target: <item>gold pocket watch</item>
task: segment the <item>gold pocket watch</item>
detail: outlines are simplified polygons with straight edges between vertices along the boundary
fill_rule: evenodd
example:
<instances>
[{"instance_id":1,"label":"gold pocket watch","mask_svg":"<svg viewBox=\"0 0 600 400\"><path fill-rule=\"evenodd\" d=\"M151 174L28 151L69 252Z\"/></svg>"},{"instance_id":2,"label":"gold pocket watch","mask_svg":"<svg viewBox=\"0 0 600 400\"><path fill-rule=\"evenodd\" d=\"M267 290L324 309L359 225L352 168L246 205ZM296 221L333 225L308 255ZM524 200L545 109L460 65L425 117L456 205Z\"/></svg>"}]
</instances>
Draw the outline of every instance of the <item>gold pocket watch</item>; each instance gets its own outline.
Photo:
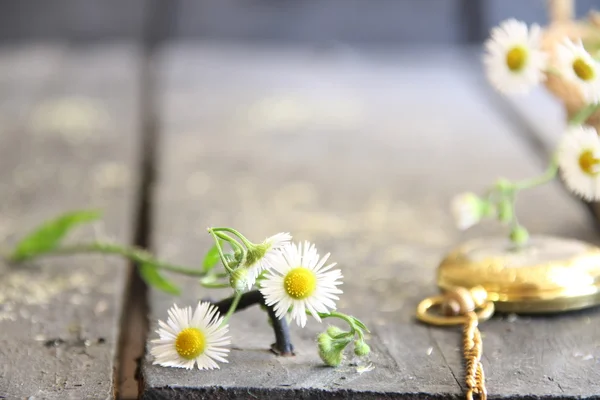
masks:
<instances>
[{"instance_id":1,"label":"gold pocket watch","mask_svg":"<svg viewBox=\"0 0 600 400\"><path fill-rule=\"evenodd\" d=\"M464 337L465 377L467 388L467 400L479 396L482 400L487 397L483 367L481 363L482 345L477 323L491 317L495 311L530 314L562 312L600 305L600 248L581 241L547 236L533 236L526 245L517 248L509 239L493 238L472 240L451 251L441 262L437 271L437 283L443 294L423 300L417 308L417 318L423 322L435 325L464 325Z\"/></svg>"}]
</instances>

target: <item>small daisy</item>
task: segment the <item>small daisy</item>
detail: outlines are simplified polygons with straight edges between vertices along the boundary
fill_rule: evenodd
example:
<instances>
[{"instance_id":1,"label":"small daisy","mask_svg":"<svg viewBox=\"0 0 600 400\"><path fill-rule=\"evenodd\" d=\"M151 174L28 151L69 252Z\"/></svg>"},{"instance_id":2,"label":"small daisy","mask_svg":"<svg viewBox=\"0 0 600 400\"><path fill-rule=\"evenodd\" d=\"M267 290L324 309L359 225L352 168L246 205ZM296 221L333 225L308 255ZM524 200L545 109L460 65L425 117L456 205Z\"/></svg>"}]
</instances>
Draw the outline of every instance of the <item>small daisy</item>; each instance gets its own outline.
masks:
<instances>
[{"instance_id":1,"label":"small daisy","mask_svg":"<svg viewBox=\"0 0 600 400\"><path fill-rule=\"evenodd\" d=\"M586 101L593 103L600 101L600 77L598 64L586 50L580 40L575 43L566 38L565 41L557 46L558 65L557 66L562 76L570 81L575 83L580 89Z\"/></svg>"},{"instance_id":2,"label":"small daisy","mask_svg":"<svg viewBox=\"0 0 600 400\"><path fill-rule=\"evenodd\" d=\"M466 192L468 193L463 193L454 197L451 203L451 209L457 228L461 230L465 230L479 223L484 213L482 200L474 193Z\"/></svg>"},{"instance_id":3,"label":"small daisy","mask_svg":"<svg viewBox=\"0 0 600 400\"><path fill-rule=\"evenodd\" d=\"M545 71L548 57L540 48L541 32L539 26L534 24L529 30L525 23L512 19L502 22L499 26L492 29L490 38L485 43L486 52L484 56L484 63L486 67L486 74L491 84L500 92L506 94L520 94L525 93L545 79Z\"/></svg>"},{"instance_id":4,"label":"small daisy","mask_svg":"<svg viewBox=\"0 0 600 400\"><path fill-rule=\"evenodd\" d=\"M569 189L583 198L587 200L596 200L600 199L600 140L595 129L591 127L587 127L579 126L568 130L559 145L557 156L561 174Z\"/></svg>"},{"instance_id":5,"label":"small daisy","mask_svg":"<svg viewBox=\"0 0 600 400\"><path fill-rule=\"evenodd\" d=\"M279 233L267 238L261 243L248 248L248 252L243 267L247 268L248 273L245 279L249 291L255 283L258 277L262 271L270 268L276 258L276 254L281 248L289 243L292 237L289 233Z\"/></svg>"},{"instance_id":6,"label":"small daisy","mask_svg":"<svg viewBox=\"0 0 600 400\"><path fill-rule=\"evenodd\" d=\"M201 302L192 314L192 307L180 308L176 305L169 309L167 324L160 320L158 321L160 328L156 331L161 338L152 340L153 346L150 351L155 359L153 363L161 366L193 369L196 363L199 370L208 369L218 369L219 367L216 361L227 363L226 357L229 349L224 346L230 345L230 338L225 336L228 331L228 325L221 326L223 319L219 317L218 311L216 307L207 302Z\"/></svg>"},{"instance_id":7,"label":"small daisy","mask_svg":"<svg viewBox=\"0 0 600 400\"><path fill-rule=\"evenodd\" d=\"M299 326L304 327L307 321L307 311L320 322L319 312L326 313L337 308L334 300L340 299L335 295L343 292L336 287L342 284L341 280L342 276L340 269L331 270L337 263L325 265L330 253L320 259L315 246L306 241L303 245L289 244L274 256L272 270L268 273L261 286L260 290L264 297L267 305L273 305L278 318L283 318L288 311Z\"/></svg>"}]
</instances>

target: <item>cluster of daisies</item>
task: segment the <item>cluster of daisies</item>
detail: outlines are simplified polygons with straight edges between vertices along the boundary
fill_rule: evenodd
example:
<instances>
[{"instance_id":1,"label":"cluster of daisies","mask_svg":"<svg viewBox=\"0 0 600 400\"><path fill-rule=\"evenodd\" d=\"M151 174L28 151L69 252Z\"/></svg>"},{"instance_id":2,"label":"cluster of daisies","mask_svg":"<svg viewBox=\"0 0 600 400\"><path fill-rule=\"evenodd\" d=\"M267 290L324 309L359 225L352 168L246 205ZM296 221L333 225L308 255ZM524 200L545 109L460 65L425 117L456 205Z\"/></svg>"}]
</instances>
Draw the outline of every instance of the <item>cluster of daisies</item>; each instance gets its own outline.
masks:
<instances>
[{"instance_id":1,"label":"cluster of daisies","mask_svg":"<svg viewBox=\"0 0 600 400\"><path fill-rule=\"evenodd\" d=\"M582 98L588 105L582 111L587 117L600 108L600 65L592 55L585 49L581 40L573 41L568 38L557 44L552 56L542 49L542 30L535 24L529 27L524 23L511 18L492 29L490 38L485 42L485 54L483 59L488 80L495 89L504 94L523 94L545 81L548 75L553 74L578 89ZM527 231L519 225L514 214L515 197L518 191L546 183L560 173L568 188L574 193L587 200L600 200L600 139L595 128L581 124L585 118L579 116L573 120L561 139L550 167L546 174L538 179L521 182L510 182L502 179L482 197L472 193L464 193L456 197L452 203L452 209L458 228L466 229L476 224L485 217L494 217L512 226L511 239L516 242L525 242L528 237Z\"/></svg>"},{"instance_id":2,"label":"cluster of daisies","mask_svg":"<svg viewBox=\"0 0 600 400\"><path fill-rule=\"evenodd\" d=\"M511 18L492 29L490 38L484 43L485 49L484 62L489 81L499 92L507 94L521 94L529 92L532 88L544 81L548 73L556 74L576 85L580 90L587 102L596 103L600 98L600 84L599 65L592 55L585 49L581 40L573 41L566 37L562 43L557 44L556 59L552 63L549 54L542 50L541 35L541 28L535 24L529 27L524 23Z\"/></svg>"},{"instance_id":3,"label":"cluster of daisies","mask_svg":"<svg viewBox=\"0 0 600 400\"><path fill-rule=\"evenodd\" d=\"M308 242L297 244L291 242L291 236L287 233L280 233L268 238L259 244L253 244L235 230L228 228L213 228L208 230L215 236L221 260L229 274L230 284L237 296L257 286L265 300L265 304L272 307L279 319L290 318L301 327L306 326L308 314L320 322L322 316L326 316L336 308L337 295L343 292L337 287L342 284L342 272L338 269L333 269L337 263L328 263L329 254L320 257L315 246ZM163 366L193 369L195 364L200 369L211 369L218 368L217 362L227 362L228 347L230 343L226 318L220 316L215 306L205 302L200 302L194 311L191 307L180 308L175 305L169 310L167 322L159 321L158 339L152 341L151 353L154 357L154 363ZM223 254L219 241L229 242L234 252L230 255ZM241 244L225 232L232 232L241 240Z\"/></svg>"}]
</instances>

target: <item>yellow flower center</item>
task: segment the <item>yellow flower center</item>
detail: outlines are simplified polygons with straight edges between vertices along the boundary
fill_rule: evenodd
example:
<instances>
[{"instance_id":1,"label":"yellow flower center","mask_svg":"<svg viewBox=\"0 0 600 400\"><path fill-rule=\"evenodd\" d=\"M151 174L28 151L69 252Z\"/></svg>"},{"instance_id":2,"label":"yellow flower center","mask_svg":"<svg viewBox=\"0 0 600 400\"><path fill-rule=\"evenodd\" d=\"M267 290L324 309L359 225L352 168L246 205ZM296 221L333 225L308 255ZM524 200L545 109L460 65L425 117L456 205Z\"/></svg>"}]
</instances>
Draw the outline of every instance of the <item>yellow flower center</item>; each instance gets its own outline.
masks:
<instances>
[{"instance_id":1,"label":"yellow flower center","mask_svg":"<svg viewBox=\"0 0 600 400\"><path fill-rule=\"evenodd\" d=\"M189 360L194 359L204 352L206 345L206 339L204 334L197 328L186 328L179 333L175 341L175 347L178 354L182 357Z\"/></svg>"},{"instance_id":2,"label":"yellow flower center","mask_svg":"<svg viewBox=\"0 0 600 400\"><path fill-rule=\"evenodd\" d=\"M579 158L579 165L582 171L587 174L594 176L598 174L598 164L600 164L600 159L596 158L591 150L587 150L582 152Z\"/></svg>"},{"instance_id":3,"label":"yellow flower center","mask_svg":"<svg viewBox=\"0 0 600 400\"><path fill-rule=\"evenodd\" d=\"M587 62L580 58L578 58L573 62L572 66L573 70L579 79L586 81L592 80L595 76L595 72L593 67Z\"/></svg>"},{"instance_id":4,"label":"yellow flower center","mask_svg":"<svg viewBox=\"0 0 600 400\"><path fill-rule=\"evenodd\" d=\"M520 71L526 64L528 56L527 50L523 47L517 46L509 50L506 55L506 63L508 67L511 71L516 72Z\"/></svg>"},{"instance_id":5,"label":"yellow flower center","mask_svg":"<svg viewBox=\"0 0 600 400\"><path fill-rule=\"evenodd\" d=\"M315 273L309 269L304 267L297 267L288 272L284 278L284 288L287 294L294 299L299 300L307 298L315 291L317 284L317 279Z\"/></svg>"}]
</instances>

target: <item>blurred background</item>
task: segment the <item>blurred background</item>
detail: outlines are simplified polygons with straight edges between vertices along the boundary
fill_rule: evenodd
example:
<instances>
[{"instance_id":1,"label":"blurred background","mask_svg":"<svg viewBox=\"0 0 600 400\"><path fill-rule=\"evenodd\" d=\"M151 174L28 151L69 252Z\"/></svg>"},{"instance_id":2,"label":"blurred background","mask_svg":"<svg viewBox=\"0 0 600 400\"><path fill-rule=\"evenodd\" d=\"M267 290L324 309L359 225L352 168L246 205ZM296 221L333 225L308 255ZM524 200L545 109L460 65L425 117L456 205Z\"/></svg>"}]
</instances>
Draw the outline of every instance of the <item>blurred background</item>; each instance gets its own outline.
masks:
<instances>
[{"instance_id":1,"label":"blurred background","mask_svg":"<svg viewBox=\"0 0 600 400\"><path fill-rule=\"evenodd\" d=\"M482 41L491 27L511 15L526 21L545 23L547 19L546 0L288 0L132 0L128 1L106 0L21 0L17 1L3 0L0 4L0 41L4 43L32 40L65 40L85 43L110 40L139 40L152 34L168 40L189 40L207 38L251 41L304 42L322 44L353 43L418 45L422 44L455 45ZM577 15L583 15L598 1L590 0L577 0Z\"/></svg>"}]
</instances>

